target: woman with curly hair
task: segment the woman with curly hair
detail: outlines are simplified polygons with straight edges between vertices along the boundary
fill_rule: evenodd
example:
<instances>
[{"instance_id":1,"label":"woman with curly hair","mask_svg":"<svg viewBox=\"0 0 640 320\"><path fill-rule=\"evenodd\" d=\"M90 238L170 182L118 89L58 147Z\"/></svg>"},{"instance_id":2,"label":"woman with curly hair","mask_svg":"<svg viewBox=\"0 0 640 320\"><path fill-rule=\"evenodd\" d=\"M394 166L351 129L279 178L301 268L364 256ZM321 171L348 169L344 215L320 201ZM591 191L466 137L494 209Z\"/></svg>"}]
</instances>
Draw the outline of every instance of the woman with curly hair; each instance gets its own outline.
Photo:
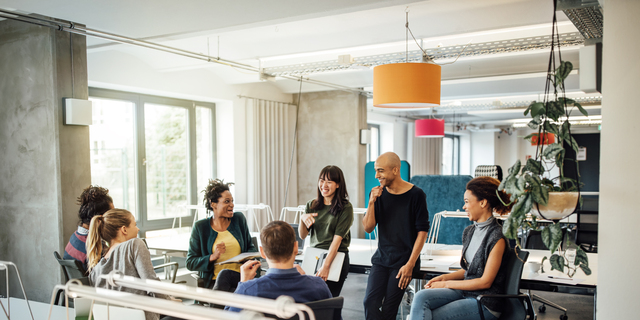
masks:
<instances>
[{"instance_id":1,"label":"woman with curly hair","mask_svg":"<svg viewBox=\"0 0 640 320\"><path fill-rule=\"evenodd\" d=\"M112 198L108 194L109 190L103 187L91 185L84 189L81 195L77 198L77 202L80 206L78 214L79 220L77 231L73 233L68 243L65 248L64 259L74 259L80 261L84 266L87 271L87 253L86 248L87 236L89 232L89 226L92 218L97 215L101 215L114 207Z\"/></svg>"},{"instance_id":2,"label":"woman with curly hair","mask_svg":"<svg viewBox=\"0 0 640 320\"><path fill-rule=\"evenodd\" d=\"M480 319L479 311L476 298L479 295L504 293L504 286L506 278L506 271L502 263L504 254L509 247L502 231L502 227L494 217L493 212L501 215L509 212L511 205L503 204L509 202L509 195L503 191L498 192L499 180L484 176L475 178L468 182L464 196L464 208L473 224L464 229L462 239L463 245L461 261L461 270L448 274L438 276L430 280L421 291L415 294L410 313L410 320L453 319ZM482 312L485 319L499 319L503 304L501 300L496 298L482 299Z\"/></svg>"},{"instance_id":3,"label":"woman with curly hair","mask_svg":"<svg viewBox=\"0 0 640 320\"><path fill-rule=\"evenodd\" d=\"M234 207L233 197L229 190L230 183L224 183L221 179L210 180L204 192L205 193L203 201L208 211L212 211L213 215L209 218L203 219L196 222L191 234L186 263L188 269L192 271L198 271L203 287L234 292L240 279L240 264L234 263L220 265L219 263L244 252L257 252L257 248L253 245L245 217L242 213L233 211Z\"/></svg>"}]
</instances>

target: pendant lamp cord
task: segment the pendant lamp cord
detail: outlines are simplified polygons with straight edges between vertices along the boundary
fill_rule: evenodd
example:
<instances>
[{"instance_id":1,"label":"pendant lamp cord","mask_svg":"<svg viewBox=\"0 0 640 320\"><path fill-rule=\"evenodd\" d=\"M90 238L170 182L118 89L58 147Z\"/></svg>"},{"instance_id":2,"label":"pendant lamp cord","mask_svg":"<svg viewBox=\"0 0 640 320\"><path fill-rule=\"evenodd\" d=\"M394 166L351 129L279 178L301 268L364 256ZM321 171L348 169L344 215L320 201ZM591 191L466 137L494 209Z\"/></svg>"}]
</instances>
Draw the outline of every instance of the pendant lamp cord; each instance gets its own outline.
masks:
<instances>
[{"instance_id":1,"label":"pendant lamp cord","mask_svg":"<svg viewBox=\"0 0 640 320\"><path fill-rule=\"evenodd\" d=\"M291 175L293 161L297 139L297 131L298 125L300 100L301 96L301 92L303 80L302 76L300 76L300 83L298 97L296 107L296 120L294 130L294 136L290 161L290 165L288 175L283 206L286 207Z\"/></svg>"}]
</instances>

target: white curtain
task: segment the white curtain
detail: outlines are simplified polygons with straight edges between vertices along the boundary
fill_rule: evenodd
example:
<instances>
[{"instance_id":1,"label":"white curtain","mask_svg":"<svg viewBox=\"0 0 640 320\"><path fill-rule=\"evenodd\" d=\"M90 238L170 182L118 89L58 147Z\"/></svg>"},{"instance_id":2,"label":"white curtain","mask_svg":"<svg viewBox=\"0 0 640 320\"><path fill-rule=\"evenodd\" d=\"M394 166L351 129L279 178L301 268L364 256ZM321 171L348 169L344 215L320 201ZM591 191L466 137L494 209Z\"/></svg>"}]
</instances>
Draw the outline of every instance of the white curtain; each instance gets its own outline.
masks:
<instances>
[{"instance_id":1,"label":"white curtain","mask_svg":"<svg viewBox=\"0 0 640 320\"><path fill-rule=\"evenodd\" d=\"M285 205L285 193L291 160L295 124L296 110L294 105L270 101L246 98L247 108L247 134L248 140L247 147L248 161L247 165L248 191L248 204L258 204L263 203L270 206L277 221L281 210ZM297 178L296 161L295 157L292 165L287 200L287 206L295 206L297 202ZM250 229L258 232L268 221L267 210L254 210L258 223L256 227L252 217L248 217Z\"/></svg>"},{"instance_id":2,"label":"white curtain","mask_svg":"<svg viewBox=\"0 0 640 320\"><path fill-rule=\"evenodd\" d=\"M409 143L408 150L411 168L411 176L420 175L437 175L441 174L442 164L443 140L442 138L415 138L415 123L409 123L408 127L408 141Z\"/></svg>"}]
</instances>

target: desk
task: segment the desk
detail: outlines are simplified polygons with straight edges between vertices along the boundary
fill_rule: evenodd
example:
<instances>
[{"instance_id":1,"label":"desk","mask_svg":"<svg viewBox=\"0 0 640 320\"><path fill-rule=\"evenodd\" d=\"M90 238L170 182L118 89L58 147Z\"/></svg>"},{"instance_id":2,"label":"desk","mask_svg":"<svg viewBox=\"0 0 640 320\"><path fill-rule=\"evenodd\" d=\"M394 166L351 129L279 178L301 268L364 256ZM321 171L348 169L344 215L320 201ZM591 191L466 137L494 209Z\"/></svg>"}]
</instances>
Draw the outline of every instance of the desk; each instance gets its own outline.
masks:
<instances>
[{"instance_id":1,"label":"desk","mask_svg":"<svg viewBox=\"0 0 640 320\"><path fill-rule=\"evenodd\" d=\"M31 319L31 315L24 299L10 297L11 307L10 312L11 319L17 319L22 320ZM34 319L38 320L43 319L48 319L50 304L29 300L29 302L33 315ZM67 318L66 307L53 305L51 320L62 320ZM69 319L75 319L75 311L73 308L69 308ZM0 320L4 320L8 318L0 308ZM2 297L1 301L5 308L7 308L7 299Z\"/></svg>"}]
</instances>

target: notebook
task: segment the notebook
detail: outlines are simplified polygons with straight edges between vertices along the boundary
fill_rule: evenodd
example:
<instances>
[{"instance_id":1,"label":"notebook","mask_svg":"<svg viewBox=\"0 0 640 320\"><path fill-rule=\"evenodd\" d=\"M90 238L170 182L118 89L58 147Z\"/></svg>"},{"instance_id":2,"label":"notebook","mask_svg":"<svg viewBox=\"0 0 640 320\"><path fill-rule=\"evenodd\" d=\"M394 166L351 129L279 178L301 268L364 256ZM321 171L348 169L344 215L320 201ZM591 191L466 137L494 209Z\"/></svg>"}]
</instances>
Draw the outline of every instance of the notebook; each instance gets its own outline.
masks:
<instances>
[{"instance_id":1,"label":"notebook","mask_svg":"<svg viewBox=\"0 0 640 320\"><path fill-rule=\"evenodd\" d=\"M304 256L303 261L301 266L304 271L307 275L315 275L317 271L321 268L328 253L328 250L321 249L308 247L304 252ZM327 280L335 282L339 280L340 275L345 256L345 254L341 252L338 252L332 263Z\"/></svg>"}]
</instances>

